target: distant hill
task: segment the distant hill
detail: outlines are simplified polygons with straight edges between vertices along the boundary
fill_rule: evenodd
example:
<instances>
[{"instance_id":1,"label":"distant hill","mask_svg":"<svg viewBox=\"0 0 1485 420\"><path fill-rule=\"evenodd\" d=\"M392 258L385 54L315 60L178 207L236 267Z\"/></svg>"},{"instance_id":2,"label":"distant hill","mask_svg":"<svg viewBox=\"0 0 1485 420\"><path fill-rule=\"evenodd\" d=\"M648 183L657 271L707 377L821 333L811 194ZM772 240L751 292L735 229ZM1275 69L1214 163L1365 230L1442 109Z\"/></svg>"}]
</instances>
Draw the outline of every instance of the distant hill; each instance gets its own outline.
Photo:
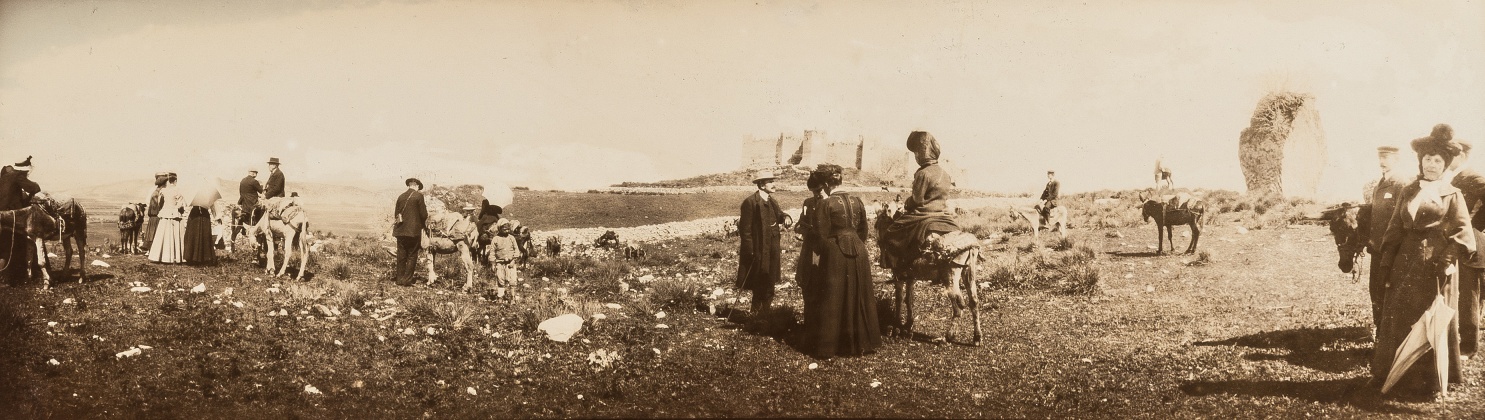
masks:
<instances>
[{"instance_id":1,"label":"distant hill","mask_svg":"<svg viewBox=\"0 0 1485 420\"><path fill-rule=\"evenodd\" d=\"M755 170L739 170L730 172L704 175L682 179L653 182L625 182L613 186L631 188L690 188L724 186L744 186L751 185ZM860 187L905 186L911 184L911 179L889 179L875 173L845 167L843 185ZM805 185L811 170L792 166L781 166L773 169L774 175L778 177L777 182L784 185Z\"/></svg>"}]
</instances>

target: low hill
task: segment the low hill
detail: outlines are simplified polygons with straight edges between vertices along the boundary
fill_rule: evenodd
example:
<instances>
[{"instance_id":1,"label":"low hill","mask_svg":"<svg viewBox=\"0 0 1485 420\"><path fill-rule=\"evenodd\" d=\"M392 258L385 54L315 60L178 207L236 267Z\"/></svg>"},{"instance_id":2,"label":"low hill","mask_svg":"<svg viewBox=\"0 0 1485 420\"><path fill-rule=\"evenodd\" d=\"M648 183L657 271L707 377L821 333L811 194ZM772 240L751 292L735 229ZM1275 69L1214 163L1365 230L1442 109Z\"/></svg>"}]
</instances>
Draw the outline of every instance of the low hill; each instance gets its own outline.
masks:
<instances>
[{"instance_id":1,"label":"low hill","mask_svg":"<svg viewBox=\"0 0 1485 420\"><path fill-rule=\"evenodd\" d=\"M637 182L625 182L613 186L624 188L696 188L703 187L751 185L755 170L740 170L730 172L702 175L688 178L647 183ZM910 179L891 179L872 172L863 171L852 168L845 168L843 186L865 187L896 186L905 186L910 184ZM771 169L778 178L777 182L784 185L805 185L810 173L809 169L792 166L784 166Z\"/></svg>"}]
</instances>

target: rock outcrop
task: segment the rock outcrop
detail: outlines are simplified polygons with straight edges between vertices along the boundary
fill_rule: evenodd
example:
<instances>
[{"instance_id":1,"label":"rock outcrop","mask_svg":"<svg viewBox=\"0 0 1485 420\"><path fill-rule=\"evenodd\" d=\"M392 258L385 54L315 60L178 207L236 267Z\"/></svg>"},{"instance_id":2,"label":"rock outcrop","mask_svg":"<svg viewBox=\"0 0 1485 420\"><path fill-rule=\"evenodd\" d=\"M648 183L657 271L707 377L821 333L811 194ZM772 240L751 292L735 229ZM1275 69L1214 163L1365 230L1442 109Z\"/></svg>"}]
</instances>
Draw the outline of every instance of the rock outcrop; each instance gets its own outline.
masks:
<instances>
[{"instance_id":1,"label":"rock outcrop","mask_svg":"<svg viewBox=\"0 0 1485 420\"><path fill-rule=\"evenodd\" d=\"M1314 198L1326 161L1325 137L1314 97L1306 94L1290 92L1271 93L1260 101L1250 121L1250 125L1240 135L1239 156L1249 194L1259 195L1276 194L1284 196Z\"/></svg>"}]
</instances>

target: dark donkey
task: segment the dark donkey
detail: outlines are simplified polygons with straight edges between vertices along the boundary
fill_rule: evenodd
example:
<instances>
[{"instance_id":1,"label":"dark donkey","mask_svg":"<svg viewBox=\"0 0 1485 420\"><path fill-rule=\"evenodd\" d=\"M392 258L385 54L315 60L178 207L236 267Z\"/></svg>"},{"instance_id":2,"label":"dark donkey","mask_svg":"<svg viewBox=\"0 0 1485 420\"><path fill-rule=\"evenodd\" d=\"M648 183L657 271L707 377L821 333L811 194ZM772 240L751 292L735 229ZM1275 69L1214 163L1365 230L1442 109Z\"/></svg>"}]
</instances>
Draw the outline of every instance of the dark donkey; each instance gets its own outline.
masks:
<instances>
[{"instance_id":1,"label":"dark donkey","mask_svg":"<svg viewBox=\"0 0 1485 420\"><path fill-rule=\"evenodd\" d=\"M1351 273L1354 280L1359 280L1361 275L1361 266L1360 262L1364 255L1369 235L1371 212L1371 205L1353 205L1347 202L1338 207L1325 210L1319 219L1327 221L1338 251L1338 268L1344 273Z\"/></svg>"},{"instance_id":2,"label":"dark donkey","mask_svg":"<svg viewBox=\"0 0 1485 420\"><path fill-rule=\"evenodd\" d=\"M34 203L28 207L18 210L0 211L0 252L0 272L7 271L14 263L31 264L28 253L28 247L34 247L34 254L37 259L35 268L43 278L43 289L51 287L51 279L47 270L48 262L43 241L59 237L58 222L47 213L40 204Z\"/></svg>"},{"instance_id":3,"label":"dark donkey","mask_svg":"<svg viewBox=\"0 0 1485 420\"><path fill-rule=\"evenodd\" d=\"M1142 209L1143 220L1147 221L1154 220L1157 227L1157 236L1158 244L1156 254L1163 255L1165 242L1169 241L1171 245L1171 251L1174 252L1173 227L1179 225L1186 225L1190 228L1192 238L1184 254L1191 254L1195 253L1201 233L1201 227L1205 221L1206 204L1198 199L1193 198L1185 205L1175 208L1168 208L1169 203L1152 199L1141 193Z\"/></svg>"}]
</instances>

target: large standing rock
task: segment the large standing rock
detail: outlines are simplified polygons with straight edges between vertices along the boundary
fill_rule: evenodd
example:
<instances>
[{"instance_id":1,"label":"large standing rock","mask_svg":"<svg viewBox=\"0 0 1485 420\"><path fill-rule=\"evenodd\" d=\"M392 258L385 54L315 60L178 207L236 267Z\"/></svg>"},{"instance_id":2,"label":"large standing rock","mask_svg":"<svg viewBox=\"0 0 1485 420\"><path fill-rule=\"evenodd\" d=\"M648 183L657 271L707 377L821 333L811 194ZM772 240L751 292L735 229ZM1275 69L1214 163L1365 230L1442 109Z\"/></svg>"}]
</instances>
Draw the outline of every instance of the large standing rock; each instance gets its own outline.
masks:
<instances>
[{"instance_id":1,"label":"large standing rock","mask_svg":"<svg viewBox=\"0 0 1485 420\"><path fill-rule=\"evenodd\" d=\"M1291 197L1314 197L1327 160L1323 128L1312 96L1293 92L1271 93L1260 101L1250 121L1250 126L1241 132L1239 155L1249 194L1279 194Z\"/></svg>"}]
</instances>

